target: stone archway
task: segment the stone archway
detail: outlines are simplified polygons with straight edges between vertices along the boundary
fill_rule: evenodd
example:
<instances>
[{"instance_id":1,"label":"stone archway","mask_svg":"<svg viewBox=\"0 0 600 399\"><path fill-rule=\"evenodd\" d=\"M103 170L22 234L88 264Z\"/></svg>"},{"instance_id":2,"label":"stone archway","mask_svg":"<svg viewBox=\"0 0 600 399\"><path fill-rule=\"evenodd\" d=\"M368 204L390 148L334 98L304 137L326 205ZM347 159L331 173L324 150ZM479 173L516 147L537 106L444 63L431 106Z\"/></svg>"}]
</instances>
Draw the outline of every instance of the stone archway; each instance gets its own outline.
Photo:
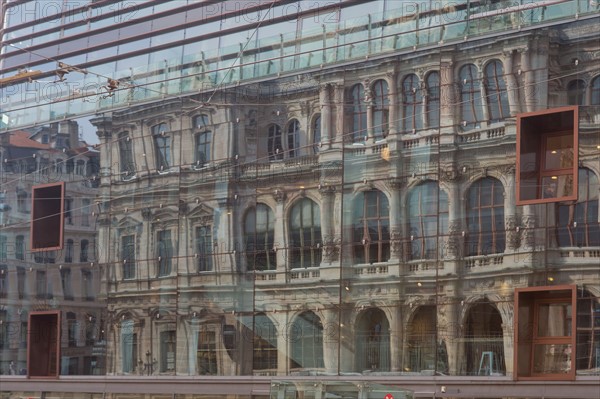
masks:
<instances>
[{"instance_id":1,"label":"stone archway","mask_svg":"<svg viewBox=\"0 0 600 399\"><path fill-rule=\"evenodd\" d=\"M381 309L375 308L371 308L365 310L358 315L355 325L355 338L356 342L355 347L355 357L356 371L360 372L368 370L371 371L390 371L390 327L389 322L385 314Z\"/></svg>"},{"instance_id":2,"label":"stone archway","mask_svg":"<svg viewBox=\"0 0 600 399\"><path fill-rule=\"evenodd\" d=\"M503 375L506 373L503 332L501 315L497 308L485 299L472 305L468 311L465 321L464 351L466 372L467 375L495 375L499 374Z\"/></svg>"}]
</instances>

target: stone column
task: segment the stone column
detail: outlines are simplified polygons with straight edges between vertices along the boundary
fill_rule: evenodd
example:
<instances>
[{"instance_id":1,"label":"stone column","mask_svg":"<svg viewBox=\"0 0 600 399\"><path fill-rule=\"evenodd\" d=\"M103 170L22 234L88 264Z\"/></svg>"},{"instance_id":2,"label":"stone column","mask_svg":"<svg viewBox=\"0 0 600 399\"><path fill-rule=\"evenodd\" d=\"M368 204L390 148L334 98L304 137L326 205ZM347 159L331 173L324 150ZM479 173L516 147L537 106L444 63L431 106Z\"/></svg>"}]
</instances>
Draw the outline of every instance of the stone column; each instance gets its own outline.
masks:
<instances>
[{"instance_id":1,"label":"stone column","mask_svg":"<svg viewBox=\"0 0 600 399\"><path fill-rule=\"evenodd\" d=\"M448 225L447 256L450 259L455 261L461 257L463 240L462 239L462 232L463 228L462 221L463 216L461 206L464 203L461 199L460 186L460 182L458 178L447 180L446 185L448 188L448 206L449 210L448 221Z\"/></svg>"},{"instance_id":2,"label":"stone column","mask_svg":"<svg viewBox=\"0 0 600 399\"><path fill-rule=\"evenodd\" d=\"M319 97L320 95L321 117L321 149L325 150L330 148L330 143L332 135L331 128L331 105L330 100L331 98L330 93L331 85L327 84L320 86Z\"/></svg>"},{"instance_id":3,"label":"stone column","mask_svg":"<svg viewBox=\"0 0 600 399\"><path fill-rule=\"evenodd\" d=\"M344 110L345 106L344 101L344 87L342 83L334 85L334 95L336 112L335 119L335 132L333 136L334 141L339 142L338 146L343 146L343 143L348 140L344 135L344 117L345 113Z\"/></svg>"},{"instance_id":4,"label":"stone column","mask_svg":"<svg viewBox=\"0 0 600 399\"><path fill-rule=\"evenodd\" d=\"M534 81L534 73L532 70L532 66L531 62L532 54L530 50L526 48L519 50L521 57L521 67L522 73L524 77L523 80L524 86L523 91L525 110L527 112L531 112L535 110L535 105L536 101L535 99L536 89Z\"/></svg>"},{"instance_id":5,"label":"stone column","mask_svg":"<svg viewBox=\"0 0 600 399\"><path fill-rule=\"evenodd\" d=\"M363 84L365 92L365 97L364 102L366 107L367 115L367 127L366 136L374 142L375 141L374 126L374 114L373 116L374 108L374 102L372 97L372 93L370 87L370 82L366 80Z\"/></svg>"},{"instance_id":6,"label":"stone column","mask_svg":"<svg viewBox=\"0 0 600 399\"><path fill-rule=\"evenodd\" d=\"M455 123L456 91L454 79L454 64L452 58L442 58L440 65L440 130L441 134L453 134L455 130Z\"/></svg>"},{"instance_id":7,"label":"stone column","mask_svg":"<svg viewBox=\"0 0 600 399\"><path fill-rule=\"evenodd\" d=\"M480 84L480 88L479 86L480 91L482 110L483 120L480 122L489 121L490 119L490 113L488 105L490 99L487 97L487 93L485 85L486 85L486 77L484 73L482 63L478 63L478 77Z\"/></svg>"},{"instance_id":8,"label":"stone column","mask_svg":"<svg viewBox=\"0 0 600 399\"><path fill-rule=\"evenodd\" d=\"M338 372L339 360L338 352L340 331L339 330L339 325L338 312L331 309L325 309L323 312L323 344L324 366L326 372L334 374Z\"/></svg>"},{"instance_id":9,"label":"stone column","mask_svg":"<svg viewBox=\"0 0 600 399\"><path fill-rule=\"evenodd\" d=\"M390 261L400 261L402 258L402 216L401 209L403 209L401 202L401 195L400 191L403 185L401 180L397 178L392 178L386 183L389 189L390 195L389 208L390 206L390 224L391 256Z\"/></svg>"},{"instance_id":10,"label":"stone column","mask_svg":"<svg viewBox=\"0 0 600 399\"><path fill-rule=\"evenodd\" d=\"M322 197L320 214L321 220L321 230L323 251L322 262L328 264L335 263L337 260L336 246L333 228L334 223L333 219L334 215L335 186L320 186L319 191Z\"/></svg>"},{"instance_id":11,"label":"stone column","mask_svg":"<svg viewBox=\"0 0 600 399\"><path fill-rule=\"evenodd\" d=\"M396 76L395 72L386 74L389 88L388 96L389 104L389 131L388 136L394 137L398 132L399 115L398 112L398 96Z\"/></svg>"},{"instance_id":12,"label":"stone column","mask_svg":"<svg viewBox=\"0 0 600 399\"><path fill-rule=\"evenodd\" d=\"M496 305L501 314L502 320L504 355L506 371L506 375L510 377L513 376L514 370L514 325L513 327L514 319L514 297L511 295L510 297L502 298Z\"/></svg>"},{"instance_id":13,"label":"stone column","mask_svg":"<svg viewBox=\"0 0 600 399\"><path fill-rule=\"evenodd\" d=\"M402 361L403 353L402 349L403 335L403 331L402 314L400 310L400 306L396 305L392 309L390 321L390 357L391 355L390 368L390 372L402 372Z\"/></svg>"},{"instance_id":14,"label":"stone column","mask_svg":"<svg viewBox=\"0 0 600 399\"><path fill-rule=\"evenodd\" d=\"M513 116L520 112L520 108L518 92L518 83L512 71L513 67L513 51L511 50L503 53L502 60L505 78L506 80L507 94L510 112L510 115Z\"/></svg>"},{"instance_id":15,"label":"stone column","mask_svg":"<svg viewBox=\"0 0 600 399\"><path fill-rule=\"evenodd\" d=\"M275 255L276 263L276 269L278 273L284 273L287 269L286 261L287 257L286 251L287 245L287 241L285 235L284 204L285 203L286 195L281 189L276 189L273 193L273 197L276 201L274 235L274 245L277 250Z\"/></svg>"}]
</instances>

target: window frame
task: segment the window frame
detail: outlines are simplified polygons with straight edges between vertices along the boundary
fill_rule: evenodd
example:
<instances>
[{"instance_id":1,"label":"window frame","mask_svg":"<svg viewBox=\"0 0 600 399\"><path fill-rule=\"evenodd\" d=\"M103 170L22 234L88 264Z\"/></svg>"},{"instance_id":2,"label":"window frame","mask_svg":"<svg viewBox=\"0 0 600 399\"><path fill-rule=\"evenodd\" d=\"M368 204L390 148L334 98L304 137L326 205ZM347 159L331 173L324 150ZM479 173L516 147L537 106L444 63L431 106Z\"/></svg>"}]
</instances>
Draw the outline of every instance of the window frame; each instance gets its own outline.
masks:
<instances>
[{"instance_id":1,"label":"window frame","mask_svg":"<svg viewBox=\"0 0 600 399\"><path fill-rule=\"evenodd\" d=\"M198 273L203 272L212 272L214 267L213 252L213 235L212 226L208 225L197 225L194 229L195 238L194 245L195 243L196 270ZM201 229L208 233L200 234ZM200 250L202 246L205 250ZM208 243L206 240L208 237Z\"/></svg>"},{"instance_id":2,"label":"window frame","mask_svg":"<svg viewBox=\"0 0 600 399\"><path fill-rule=\"evenodd\" d=\"M161 229L156 232L157 270L157 277L168 277L172 274L173 268L173 264L174 250L171 229ZM167 233L168 233L168 246L164 247L165 252L163 257L163 249L161 246L161 244L166 237L161 237Z\"/></svg>"},{"instance_id":3,"label":"window frame","mask_svg":"<svg viewBox=\"0 0 600 399\"><path fill-rule=\"evenodd\" d=\"M121 132L118 137L118 143L120 167L121 179L126 180L136 175L135 160L133 154L133 145L131 137L128 132Z\"/></svg>"},{"instance_id":4,"label":"window frame","mask_svg":"<svg viewBox=\"0 0 600 399\"><path fill-rule=\"evenodd\" d=\"M430 260L443 259L444 255L443 251L443 240L447 233L440 228L445 224L447 227L449 218L448 197L447 193L440 187L438 182L430 180L417 185L410 190L407 197L407 202L408 214L407 218L411 244L410 260ZM423 196L432 194L435 196L436 210L432 213L423 213L424 205L427 202ZM425 226L430 223L435 224L436 233L433 235L425 235L429 229ZM434 246L435 256L431 257L427 252L431 250L427 244L432 240L436 241ZM416 202L419 208L416 213L411 206L414 194L419 196ZM423 234L415 236L413 234L413 221L418 221L418 231ZM414 247L416 243L420 243L420 256L415 258L415 249ZM441 205L445 203L445 210Z\"/></svg>"},{"instance_id":5,"label":"window frame","mask_svg":"<svg viewBox=\"0 0 600 399\"><path fill-rule=\"evenodd\" d=\"M368 134L367 108L364 101L365 95L365 90L363 84L357 83L350 88L349 93L350 116L352 121L350 125L352 129L349 136L352 137L352 143L359 143L364 142Z\"/></svg>"},{"instance_id":6,"label":"window frame","mask_svg":"<svg viewBox=\"0 0 600 399\"><path fill-rule=\"evenodd\" d=\"M134 234L121 235L121 258L123 266L122 275L122 280L132 280L136 278L136 238ZM131 242L126 243L130 238Z\"/></svg>"},{"instance_id":7,"label":"window frame","mask_svg":"<svg viewBox=\"0 0 600 399\"><path fill-rule=\"evenodd\" d=\"M384 79L378 79L372 84L373 102L373 114L372 118L373 122L373 131L374 139L377 140L385 139L389 133L389 115L390 111L389 90L389 83Z\"/></svg>"},{"instance_id":8,"label":"window frame","mask_svg":"<svg viewBox=\"0 0 600 399\"><path fill-rule=\"evenodd\" d=\"M272 123L267 128L268 133L267 140L268 159L270 162L283 160L285 151L283 147L282 129L278 124Z\"/></svg>"},{"instance_id":9,"label":"window frame","mask_svg":"<svg viewBox=\"0 0 600 399\"><path fill-rule=\"evenodd\" d=\"M288 220L288 230L289 238L288 250L289 268L294 269L313 267L318 267L322 259L322 254L320 246L322 239L322 233L320 219L320 209L319 204L309 198L304 197L294 203L290 209ZM311 225L305 225L304 222L306 215L304 215L304 206L307 202L310 203L310 213ZM299 228L294 228L292 220L294 212L298 212L300 224ZM295 244L293 236L298 235L300 242ZM306 239L307 232L310 237L307 244Z\"/></svg>"},{"instance_id":10,"label":"window frame","mask_svg":"<svg viewBox=\"0 0 600 399\"><path fill-rule=\"evenodd\" d=\"M422 115L423 99L420 80L416 74L412 73L405 76L401 83L402 87L402 105L403 109L402 130L405 133L420 130L423 128L423 119Z\"/></svg>"},{"instance_id":11,"label":"window frame","mask_svg":"<svg viewBox=\"0 0 600 399\"><path fill-rule=\"evenodd\" d=\"M253 207L248 210L244 218L244 237L247 267L247 271L267 271L276 270L277 266L276 254L274 253L275 215L271 207L263 203L258 203ZM259 209L265 212L266 220L266 231L258 231L256 221L257 221ZM257 269L257 257L265 257L265 264L263 269ZM253 213L254 220L252 221L253 231L249 231L249 221ZM252 245L253 249L249 248L249 240L252 236Z\"/></svg>"},{"instance_id":12,"label":"window frame","mask_svg":"<svg viewBox=\"0 0 600 399\"><path fill-rule=\"evenodd\" d=\"M483 109L483 101L481 93L481 81L479 78L479 72L477 68L474 64L470 63L462 66L459 71L460 105L461 126L464 131L468 130L480 128L481 124L484 120ZM464 70L468 72L463 73Z\"/></svg>"},{"instance_id":13,"label":"window frame","mask_svg":"<svg viewBox=\"0 0 600 399\"><path fill-rule=\"evenodd\" d=\"M504 201L506 193L504 186L499 179L492 177L483 177L473 182L467 190L465 204L466 208L465 217L466 215L467 238L465 241L465 257L501 254L506 251L506 231L505 227L506 217L506 213ZM490 194L490 205L481 205L481 194L484 188L482 184L487 180L492 182L492 191ZM484 229L481 221L482 217L482 211L486 209L490 209L490 218L492 218L492 223L489 231ZM502 190L502 200L498 205L495 201L495 193L494 189L497 184ZM500 217L497 213L496 209L501 209L502 213L501 218L502 231L498 231L495 227L497 222L496 217ZM476 211L478 229L473 231L469 222L473 216ZM478 189L477 198L477 204L470 203L471 191L475 189ZM491 248L489 252L484 251L486 247L485 235L491 234ZM470 246L473 237L476 237L477 251L471 251ZM502 247L499 246L501 240Z\"/></svg>"},{"instance_id":14,"label":"window frame","mask_svg":"<svg viewBox=\"0 0 600 399\"><path fill-rule=\"evenodd\" d=\"M165 122L156 124L151 127L151 133L153 137L155 154L156 169L160 172L166 172L171 168L172 154L171 136L167 134L169 131L167 124Z\"/></svg>"},{"instance_id":15,"label":"window frame","mask_svg":"<svg viewBox=\"0 0 600 399\"><path fill-rule=\"evenodd\" d=\"M391 235L389 199L383 191L375 189L360 192L354 199L353 204L353 221L352 256L354 265L361 264L368 264L388 262L391 256L390 233ZM370 194L374 194L378 197L375 199L376 207L376 216L368 216L368 210L369 202L366 197ZM369 233L370 221L375 221L377 225L377 240L371 240ZM362 195L362 209L358 210L358 197ZM376 253L375 260L372 260L372 246L375 246ZM358 262L358 253L359 249L362 255L362 261ZM385 238L385 230L387 224L387 241ZM360 230L360 237L357 237L358 233ZM383 258L387 253L387 259ZM383 209L384 204L387 209ZM385 205L382 201L385 200Z\"/></svg>"},{"instance_id":16,"label":"window frame","mask_svg":"<svg viewBox=\"0 0 600 399\"><path fill-rule=\"evenodd\" d=\"M426 114L427 128L440 128L441 104L440 100L441 96L441 84L439 71L431 71L426 76L425 81L426 99L425 97L426 107ZM431 82L432 76L436 76L437 82ZM436 86L432 83L438 84Z\"/></svg>"},{"instance_id":17,"label":"window frame","mask_svg":"<svg viewBox=\"0 0 600 399\"><path fill-rule=\"evenodd\" d=\"M298 119L294 118L287 122L286 134L287 142L286 140L287 147L285 153L287 154L287 158L294 158L300 155L299 153L300 145L299 147L300 131L300 123Z\"/></svg>"},{"instance_id":18,"label":"window frame","mask_svg":"<svg viewBox=\"0 0 600 399\"><path fill-rule=\"evenodd\" d=\"M508 95L506 83L504 79L504 67L502 61L495 59L487 63L484 69L484 84L486 95L486 101L485 101L488 111L488 118L491 123L499 122L503 119L510 116L510 111L508 101Z\"/></svg>"}]
</instances>

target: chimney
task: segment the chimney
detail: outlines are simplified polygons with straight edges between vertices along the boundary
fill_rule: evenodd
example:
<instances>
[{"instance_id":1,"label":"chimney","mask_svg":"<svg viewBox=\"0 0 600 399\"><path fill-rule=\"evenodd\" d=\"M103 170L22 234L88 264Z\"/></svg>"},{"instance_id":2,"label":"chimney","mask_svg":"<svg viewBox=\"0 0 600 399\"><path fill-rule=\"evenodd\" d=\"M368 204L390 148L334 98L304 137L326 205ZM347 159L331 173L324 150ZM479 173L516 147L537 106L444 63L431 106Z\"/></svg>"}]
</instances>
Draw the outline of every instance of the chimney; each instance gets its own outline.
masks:
<instances>
[{"instance_id":1,"label":"chimney","mask_svg":"<svg viewBox=\"0 0 600 399\"><path fill-rule=\"evenodd\" d=\"M68 137L69 141L68 148L75 148L79 147L79 134L78 123L75 121L61 121L59 125L58 133L63 136Z\"/></svg>"}]
</instances>

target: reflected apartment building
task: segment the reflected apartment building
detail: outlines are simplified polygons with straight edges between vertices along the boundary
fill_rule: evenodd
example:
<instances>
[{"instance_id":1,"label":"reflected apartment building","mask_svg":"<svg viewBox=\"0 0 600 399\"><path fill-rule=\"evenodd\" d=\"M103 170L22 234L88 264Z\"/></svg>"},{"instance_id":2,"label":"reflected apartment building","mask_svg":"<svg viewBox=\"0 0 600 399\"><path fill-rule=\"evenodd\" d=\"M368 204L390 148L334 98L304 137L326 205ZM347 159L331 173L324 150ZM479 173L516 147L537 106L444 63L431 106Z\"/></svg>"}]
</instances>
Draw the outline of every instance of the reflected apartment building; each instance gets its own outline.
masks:
<instances>
[{"instance_id":1,"label":"reflected apartment building","mask_svg":"<svg viewBox=\"0 0 600 399\"><path fill-rule=\"evenodd\" d=\"M68 309L65 301L23 302L19 293L35 294L34 286L20 284L21 267L6 250L1 318L13 322L21 310L59 310L63 319L60 376L51 383L14 375L2 376L2 395L12 399L33 392L61 393L65 397L221 397L321 397L333 382L349 381L356 386L381 383L414 391L413 397L526 398L596 398L600 368L600 235L598 207L600 190L600 15L596 4L582 1L522 2L493 1L452 3L380 1L262 2L133 1L129 2L77 0L51 10L35 1L5 1L1 64L7 95L2 101L2 138L40 124L65 128L83 116L95 127L101 168L80 181L99 181L99 189L74 194L76 202L94 197L85 231L95 243L95 258L82 261L80 269L94 275L93 294ZM572 112L577 145L554 145L558 122L535 127L547 141L538 151L539 160L518 159L519 116L550 109ZM95 321L99 333L74 343L88 366L71 366L69 311L83 324ZM541 164L546 165L534 188L543 200L521 204L517 182ZM17 352L22 363L26 349L4 337L1 359L4 373ZM5 246L19 245L13 230L30 228L26 220L4 222ZM48 284L64 274L66 260L45 264ZM35 101L24 93L37 92L51 86L59 95ZM17 196L24 179L7 179L5 195ZM575 200L553 202L552 197L576 190ZM299 386L314 381L315 392L299 394ZM361 391L340 397L372 397ZM293 396L286 391L290 384L298 389Z\"/></svg>"}]
</instances>

